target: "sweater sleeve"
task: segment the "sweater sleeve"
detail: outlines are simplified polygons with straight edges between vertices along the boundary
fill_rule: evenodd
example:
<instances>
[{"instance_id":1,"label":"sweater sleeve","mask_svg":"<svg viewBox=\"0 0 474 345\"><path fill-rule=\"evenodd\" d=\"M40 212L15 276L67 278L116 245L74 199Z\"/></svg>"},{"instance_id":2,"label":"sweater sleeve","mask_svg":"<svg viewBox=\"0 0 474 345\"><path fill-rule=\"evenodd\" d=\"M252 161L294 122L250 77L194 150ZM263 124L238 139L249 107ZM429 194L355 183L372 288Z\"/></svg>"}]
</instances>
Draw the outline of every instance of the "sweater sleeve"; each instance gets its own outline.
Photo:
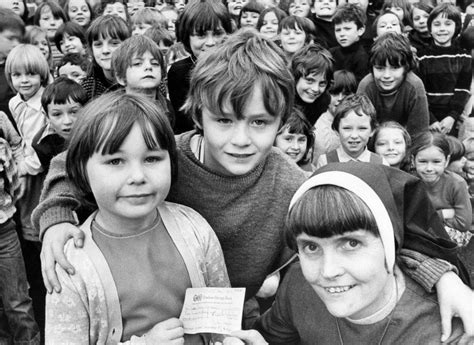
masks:
<instances>
[{"instance_id":1,"label":"sweater sleeve","mask_svg":"<svg viewBox=\"0 0 474 345\"><path fill-rule=\"evenodd\" d=\"M40 239L43 236L45 231L50 227L57 224L65 222L77 224L76 218L73 210L81 205L73 193L71 184L67 179L67 175L65 169L65 165L66 151L53 158L51 162L49 171L44 182L39 204L32 213L32 221L34 228L40 231Z\"/></svg>"},{"instance_id":2,"label":"sweater sleeve","mask_svg":"<svg viewBox=\"0 0 474 345\"><path fill-rule=\"evenodd\" d=\"M430 116L427 97L422 81L417 77L413 75L416 79L414 86L414 94L411 101L409 110L408 108L407 124L406 126L407 130L412 137L418 133L428 130L429 125L430 121Z\"/></svg>"},{"instance_id":3,"label":"sweater sleeve","mask_svg":"<svg viewBox=\"0 0 474 345\"><path fill-rule=\"evenodd\" d=\"M459 72L453 95L451 98L449 105L450 112L447 115L452 117L456 120L458 120L463 111L466 104L469 99L470 94L470 90L472 78L472 60L470 54L465 54L467 57L463 57L461 61L462 65L461 71Z\"/></svg>"},{"instance_id":4,"label":"sweater sleeve","mask_svg":"<svg viewBox=\"0 0 474 345\"><path fill-rule=\"evenodd\" d=\"M472 220L472 208L468 191L468 187L464 181L460 180L454 182L452 190L450 194L452 193L452 205L454 209L455 213L454 218L445 219L445 224L457 230L462 231L468 231L470 228Z\"/></svg>"}]
</instances>

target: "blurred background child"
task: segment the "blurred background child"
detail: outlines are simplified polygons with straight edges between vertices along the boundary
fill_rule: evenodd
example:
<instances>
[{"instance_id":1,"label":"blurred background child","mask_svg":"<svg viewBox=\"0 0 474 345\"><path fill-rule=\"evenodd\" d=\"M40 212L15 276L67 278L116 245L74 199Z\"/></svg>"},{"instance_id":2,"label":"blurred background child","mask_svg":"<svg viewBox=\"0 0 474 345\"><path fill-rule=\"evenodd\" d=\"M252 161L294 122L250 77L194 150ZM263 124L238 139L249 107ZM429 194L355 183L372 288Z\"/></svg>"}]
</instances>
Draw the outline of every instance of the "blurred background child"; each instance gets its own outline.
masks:
<instances>
[{"instance_id":1,"label":"blurred background child","mask_svg":"<svg viewBox=\"0 0 474 345\"><path fill-rule=\"evenodd\" d=\"M374 152L380 155L388 162L390 166L404 170L404 167L409 164L409 157L407 157L407 151L411 144L411 138L406 129L397 122L393 121L387 121L380 124L375 131L372 140L372 145L370 145Z\"/></svg>"}]
</instances>

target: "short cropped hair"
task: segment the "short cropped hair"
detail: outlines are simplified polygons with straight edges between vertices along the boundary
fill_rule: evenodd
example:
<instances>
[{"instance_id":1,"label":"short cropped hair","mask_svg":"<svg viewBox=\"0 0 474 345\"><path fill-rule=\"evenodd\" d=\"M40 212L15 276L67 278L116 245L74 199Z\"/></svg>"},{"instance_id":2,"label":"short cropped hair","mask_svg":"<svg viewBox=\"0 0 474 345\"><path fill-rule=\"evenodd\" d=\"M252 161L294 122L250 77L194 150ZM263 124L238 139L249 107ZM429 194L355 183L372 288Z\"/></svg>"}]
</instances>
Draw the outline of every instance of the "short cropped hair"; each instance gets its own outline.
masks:
<instances>
[{"instance_id":1,"label":"short cropped hair","mask_svg":"<svg viewBox=\"0 0 474 345\"><path fill-rule=\"evenodd\" d=\"M167 22L166 18L162 15L160 11L154 8L146 7L137 11L131 18L131 25L144 24L148 24L154 26L159 26L165 28L167 27Z\"/></svg>"},{"instance_id":2,"label":"short cropped hair","mask_svg":"<svg viewBox=\"0 0 474 345\"><path fill-rule=\"evenodd\" d=\"M303 194L300 199L296 201L294 205L287 214L285 232L286 241L289 247L295 251L298 251L296 240L298 236L304 233L310 236L321 238L328 238L361 229L367 230L378 238L380 236L375 217L363 200L353 192L341 187L332 185L322 185L310 189Z\"/></svg>"},{"instance_id":3,"label":"short cropped hair","mask_svg":"<svg viewBox=\"0 0 474 345\"><path fill-rule=\"evenodd\" d=\"M330 83L333 77L334 61L331 53L320 45L315 43L304 46L294 54L291 61L291 70L296 82L301 78L303 78L311 74L324 74L327 82Z\"/></svg>"},{"instance_id":4,"label":"short cropped hair","mask_svg":"<svg viewBox=\"0 0 474 345\"><path fill-rule=\"evenodd\" d=\"M240 31L233 35L217 49L206 52L204 56L199 58L197 63L193 70L190 83L190 90L182 110L192 115L194 122L200 127L202 118L202 109L206 108L213 113L218 114L223 113L225 105L229 102L238 119L242 118L243 111L256 86L260 86L263 96L264 106L268 113L276 117L280 115L283 124L292 111L295 92L294 80L286 65L285 54L276 44L260 35L255 29Z\"/></svg>"},{"instance_id":5,"label":"short cropped hair","mask_svg":"<svg viewBox=\"0 0 474 345\"><path fill-rule=\"evenodd\" d=\"M330 86L328 90L328 94L336 95L341 93L345 95L348 95L356 93L358 84L355 76L352 72L345 70L338 70L334 72L333 81Z\"/></svg>"},{"instance_id":6,"label":"short cropped hair","mask_svg":"<svg viewBox=\"0 0 474 345\"><path fill-rule=\"evenodd\" d=\"M257 22L256 30L260 30L263 25L264 18L267 13L273 12L275 15L278 21L278 23L280 23L282 19L288 16L283 10L277 7L272 7L264 9L261 13Z\"/></svg>"},{"instance_id":7,"label":"short cropped hair","mask_svg":"<svg viewBox=\"0 0 474 345\"><path fill-rule=\"evenodd\" d=\"M78 66L84 71L87 71L90 64L88 58L78 53L71 53L63 56L60 61L57 65L56 68L57 72L62 67L69 63L69 64L73 65Z\"/></svg>"},{"instance_id":8,"label":"short cropped hair","mask_svg":"<svg viewBox=\"0 0 474 345\"><path fill-rule=\"evenodd\" d=\"M365 12L358 5L346 3L339 6L338 7L334 15L332 20L334 25L343 23L344 22L354 22L358 29L365 27L367 21L367 17Z\"/></svg>"},{"instance_id":9,"label":"short cropped hair","mask_svg":"<svg viewBox=\"0 0 474 345\"><path fill-rule=\"evenodd\" d=\"M375 41L371 49L369 59L369 63L371 67L378 66L385 66L387 62L394 67L404 67L406 73L417 68L417 64L416 59L408 39L404 36L393 32L386 32Z\"/></svg>"},{"instance_id":10,"label":"short cropped hair","mask_svg":"<svg viewBox=\"0 0 474 345\"><path fill-rule=\"evenodd\" d=\"M55 19L59 18L63 20L63 23L67 21L66 15L63 10L59 5L59 4L53 1L48 1L41 3L36 10L34 15L33 20L34 25L38 25L39 27L39 23L41 16L41 15L45 9L50 9L52 14Z\"/></svg>"},{"instance_id":11,"label":"short cropped hair","mask_svg":"<svg viewBox=\"0 0 474 345\"><path fill-rule=\"evenodd\" d=\"M94 41L108 37L119 40L123 41L130 37L131 33L129 28L126 22L121 18L114 16L107 15L105 16L101 16L95 19L91 24L86 32L86 37L87 43L90 49L91 49Z\"/></svg>"},{"instance_id":12,"label":"short cropped hair","mask_svg":"<svg viewBox=\"0 0 474 345\"><path fill-rule=\"evenodd\" d=\"M79 38L84 47L86 47L87 43L84 29L78 24L74 22L69 21L62 24L57 30L54 37L54 41L56 46L59 51L61 51L61 42L63 41L65 34Z\"/></svg>"},{"instance_id":13,"label":"short cropped hair","mask_svg":"<svg viewBox=\"0 0 474 345\"><path fill-rule=\"evenodd\" d=\"M11 74L15 72L24 70L26 73L40 74L41 86L45 87L49 81L50 72L48 63L40 49L33 45L29 44L20 44L11 50L7 57L5 67L5 75L9 86L14 90L12 83Z\"/></svg>"},{"instance_id":14,"label":"short cropped hair","mask_svg":"<svg viewBox=\"0 0 474 345\"><path fill-rule=\"evenodd\" d=\"M313 127L307 119L301 110L296 107L294 107L291 112L291 114L278 131L277 135L281 134L287 129L289 134L303 134L307 139L307 145L306 150L302 159L298 164L305 164L312 160L308 155L308 152L313 149L315 139L314 134Z\"/></svg>"},{"instance_id":15,"label":"short cropped hair","mask_svg":"<svg viewBox=\"0 0 474 345\"><path fill-rule=\"evenodd\" d=\"M84 89L76 82L66 77L58 77L55 81L47 86L44 91L41 98L41 103L43 108L49 117L48 111L48 107L51 103L60 104L65 104L71 101L78 103L83 106L87 103L88 99L87 95Z\"/></svg>"},{"instance_id":16,"label":"short cropped hair","mask_svg":"<svg viewBox=\"0 0 474 345\"><path fill-rule=\"evenodd\" d=\"M159 47L152 39L144 35L137 35L129 38L121 43L119 47L112 53L112 67L115 77L126 81L126 70L132 66L132 59L135 57L142 57L147 51L160 63L162 77L166 76L166 65L163 56Z\"/></svg>"},{"instance_id":17,"label":"short cropped hair","mask_svg":"<svg viewBox=\"0 0 474 345\"><path fill-rule=\"evenodd\" d=\"M344 98L336 108L332 125L332 129L338 132L341 119L345 118L350 111L354 111L355 115L361 116L365 115L370 117L370 121L371 129L375 130L377 126L376 114L376 110L374 106L370 100L366 95L362 94L353 94L355 95L350 95Z\"/></svg>"},{"instance_id":18,"label":"short cropped hair","mask_svg":"<svg viewBox=\"0 0 474 345\"><path fill-rule=\"evenodd\" d=\"M434 8L430 14L428 18L427 24L429 32L431 33L431 29L432 23L436 17L437 17L441 14L447 18L455 22L455 30L452 40L456 39L460 32L462 27L462 20L461 13L456 6L446 3L442 3Z\"/></svg>"},{"instance_id":19,"label":"short cropped hair","mask_svg":"<svg viewBox=\"0 0 474 345\"><path fill-rule=\"evenodd\" d=\"M305 43L309 43L316 38L316 29L314 24L309 18L305 18L296 16L288 16L284 18L279 22L278 31L279 35L283 29L291 30L292 29L298 29L304 31L306 35Z\"/></svg>"},{"instance_id":20,"label":"short cropped hair","mask_svg":"<svg viewBox=\"0 0 474 345\"><path fill-rule=\"evenodd\" d=\"M184 47L188 52L192 53L189 41L191 35L195 34L199 35L203 34L207 31L214 31L221 27L227 34L232 33L232 24L231 17L226 7L219 0L195 0L186 5L182 13L178 18L176 25L176 36L178 41L183 43Z\"/></svg>"},{"instance_id":21,"label":"short cropped hair","mask_svg":"<svg viewBox=\"0 0 474 345\"><path fill-rule=\"evenodd\" d=\"M172 129L162 108L158 107L151 101L142 96L117 92L111 92L103 95L93 100L80 110L69 145L66 160L66 169L69 179L76 190L80 199L85 203L94 205L95 201L88 180L86 165L93 153L106 154L112 154L117 152L135 124L139 125L148 149L155 149L160 148L169 152L171 167L171 179L172 183L176 180L177 172L177 157L176 146Z\"/></svg>"},{"instance_id":22,"label":"short cropped hair","mask_svg":"<svg viewBox=\"0 0 474 345\"><path fill-rule=\"evenodd\" d=\"M25 25L22 19L16 14L12 10L4 8L0 8L0 33L7 30L19 32L21 36L20 38L24 37L25 31Z\"/></svg>"}]
</instances>

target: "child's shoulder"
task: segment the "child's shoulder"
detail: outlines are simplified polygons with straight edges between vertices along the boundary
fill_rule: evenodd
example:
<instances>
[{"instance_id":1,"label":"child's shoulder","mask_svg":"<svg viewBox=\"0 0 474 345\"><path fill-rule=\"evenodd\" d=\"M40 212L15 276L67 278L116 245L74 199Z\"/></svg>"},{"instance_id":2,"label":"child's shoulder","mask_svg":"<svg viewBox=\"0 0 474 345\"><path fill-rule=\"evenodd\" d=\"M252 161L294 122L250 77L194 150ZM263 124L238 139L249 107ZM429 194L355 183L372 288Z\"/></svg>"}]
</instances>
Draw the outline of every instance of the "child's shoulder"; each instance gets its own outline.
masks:
<instances>
[{"instance_id":1,"label":"child's shoulder","mask_svg":"<svg viewBox=\"0 0 474 345\"><path fill-rule=\"evenodd\" d=\"M460 185L466 188L466 189L468 188L466 180L458 174L453 172L449 171L446 170L444 174L448 180L453 183L457 185Z\"/></svg>"},{"instance_id":2,"label":"child's shoulder","mask_svg":"<svg viewBox=\"0 0 474 345\"><path fill-rule=\"evenodd\" d=\"M265 164L263 173L273 175L276 180L281 182L285 185L291 185L293 181L299 186L308 176L298 165L279 149L275 147L272 147L271 151L266 159L266 164Z\"/></svg>"}]
</instances>

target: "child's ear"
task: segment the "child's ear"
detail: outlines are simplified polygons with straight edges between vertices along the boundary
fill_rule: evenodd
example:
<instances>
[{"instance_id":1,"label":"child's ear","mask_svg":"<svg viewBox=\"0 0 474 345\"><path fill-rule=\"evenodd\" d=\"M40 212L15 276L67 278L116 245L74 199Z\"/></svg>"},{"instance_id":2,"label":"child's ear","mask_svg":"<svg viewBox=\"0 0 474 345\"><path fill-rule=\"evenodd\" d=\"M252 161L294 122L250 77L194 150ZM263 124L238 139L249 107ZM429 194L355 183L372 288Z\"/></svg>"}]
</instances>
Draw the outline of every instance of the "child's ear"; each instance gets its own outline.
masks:
<instances>
[{"instance_id":1,"label":"child's ear","mask_svg":"<svg viewBox=\"0 0 474 345\"><path fill-rule=\"evenodd\" d=\"M364 34L365 30L365 26L360 27L357 31L358 33L359 38L360 37Z\"/></svg>"}]
</instances>

